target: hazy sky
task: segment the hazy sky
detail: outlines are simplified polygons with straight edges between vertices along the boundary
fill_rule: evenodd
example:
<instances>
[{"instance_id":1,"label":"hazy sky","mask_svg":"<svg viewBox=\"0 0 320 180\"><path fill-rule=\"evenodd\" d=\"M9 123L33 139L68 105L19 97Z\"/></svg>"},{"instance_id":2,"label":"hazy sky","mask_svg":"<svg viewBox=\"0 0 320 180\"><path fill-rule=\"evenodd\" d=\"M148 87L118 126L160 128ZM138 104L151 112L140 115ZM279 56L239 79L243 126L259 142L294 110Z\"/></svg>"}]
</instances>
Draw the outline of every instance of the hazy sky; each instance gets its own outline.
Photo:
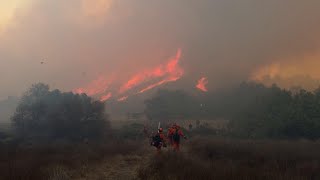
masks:
<instances>
[{"instance_id":1,"label":"hazy sky","mask_svg":"<svg viewBox=\"0 0 320 180\"><path fill-rule=\"evenodd\" d=\"M56 88L68 90L83 86L99 76L115 76L120 84L139 71L163 63L170 57L174 56L178 48L182 49L181 65L185 70L185 80L192 86L203 76L208 76L209 90L213 88L252 78L258 79L261 75L280 75L285 77L300 74L308 74L315 78L320 78L319 66L320 62L320 0L303 0L270 0L266 1L246 0L94 0L0 0L0 99L10 95L18 95L34 82L45 82Z\"/></svg>"}]
</instances>

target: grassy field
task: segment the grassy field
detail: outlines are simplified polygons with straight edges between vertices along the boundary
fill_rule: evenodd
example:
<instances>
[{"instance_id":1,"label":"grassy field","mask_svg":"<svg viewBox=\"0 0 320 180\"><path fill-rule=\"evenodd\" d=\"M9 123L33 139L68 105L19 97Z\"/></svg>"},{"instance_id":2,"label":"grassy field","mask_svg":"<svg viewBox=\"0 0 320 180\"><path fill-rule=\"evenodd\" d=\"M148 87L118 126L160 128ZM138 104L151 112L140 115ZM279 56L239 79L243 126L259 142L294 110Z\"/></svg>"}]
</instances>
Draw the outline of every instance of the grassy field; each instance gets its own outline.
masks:
<instances>
[{"instance_id":1,"label":"grassy field","mask_svg":"<svg viewBox=\"0 0 320 180\"><path fill-rule=\"evenodd\" d=\"M246 180L264 179L281 180L299 180L320 179L320 142L301 140L297 141L267 140L244 140L213 136L208 136L202 133L198 134L194 133L190 139L182 142L182 149L180 153L173 153L170 147L157 154L154 148L150 146L147 138L140 136L143 125L138 122L125 122L117 122L115 134L103 143L99 144L90 143L74 144L66 143L34 145L23 145L15 143L8 144L0 143L0 179L24 180L35 180L39 179L62 180L72 179L81 180L126 179L140 180L191 179L218 179L231 180L235 179ZM136 138L127 138L133 136Z\"/></svg>"},{"instance_id":2,"label":"grassy field","mask_svg":"<svg viewBox=\"0 0 320 180\"><path fill-rule=\"evenodd\" d=\"M218 139L196 138L186 142L184 152L178 154L172 153L164 153L149 160L149 162L137 172L140 179L222 179L226 180L241 179L245 180L249 179L284 180L320 179L320 143L307 141L266 141L239 140L219 138Z\"/></svg>"}]
</instances>

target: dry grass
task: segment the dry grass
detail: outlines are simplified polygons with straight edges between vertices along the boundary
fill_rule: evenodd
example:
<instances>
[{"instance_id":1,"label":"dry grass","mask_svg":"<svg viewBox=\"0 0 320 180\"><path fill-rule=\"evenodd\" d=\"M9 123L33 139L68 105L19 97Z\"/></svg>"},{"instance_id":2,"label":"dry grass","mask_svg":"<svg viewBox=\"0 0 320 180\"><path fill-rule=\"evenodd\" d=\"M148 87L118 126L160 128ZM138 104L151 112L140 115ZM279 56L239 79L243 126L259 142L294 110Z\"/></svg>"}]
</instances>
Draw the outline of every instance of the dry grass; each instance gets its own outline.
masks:
<instances>
[{"instance_id":1,"label":"dry grass","mask_svg":"<svg viewBox=\"0 0 320 180\"><path fill-rule=\"evenodd\" d=\"M171 180L180 179L210 179L213 175L209 168L204 164L200 161L196 161L196 160L180 154L175 154L170 152L165 154L157 155L150 159L146 164L142 165L138 171L138 178L144 180L154 180L173 179Z\"/></svg>"},{"instance_id":2,"label":"dry grass","mask_svg":"<svg viewBox=\"0 0 320 180\"><path fill-rule=\"evenodd\" d=\"M271 180L299 180L320 179L320 144L316 142L304 141L297 141L293 142L285 141L261 141L221 139L194 139L188 146L188 151L180 154L167 153L153 158L139 169L139 178L142 179L203 179L217 179L232 180L236 179L251 180L260 179Z\"/></svg>"},{"instance_id":3,"label":"dry grass","mask_svg":"<svg viewBox=\"0 0 320 180\"><path fill-rule=\"evenodd\" d=\"M112 179L125 180L129 179L154 180L197 179L252 180L258 179L267 180L299 180L320 179L320 142L315 142L302 140L298 141L245 140L221 138L205 138L192 138L189 142L184 141L182 145L182 153L175 153L165 150L159 155L155 154L155 149L149 146L147 142L127 141L122 140L118 141L113 140L102 144L62 144L34 146L4 145L0 146L0 179L21 180L36 180L40 179L59 180L66 180L70 179L81 180L97 180Z\"/></svg>"},{"instance_id":4,"label":"dry grass","mask_svg":"<svg viewBox=\"0 0 320 180\"><path fill-rule=\"evenodd\" d=\"M141 144L134 142L110 142L106 144L83 144L61 145L45 145L29 147L10 146L1 147L0 158L0 172L1 176L0 179L21 180L33 180L54 179L58 180L65 179L88 179L87 177L94 172L95 178L88 178L90 179L99 179L106 176L99 174L95 167L99 164L108 165L109 160L115 159L113 157L118 157L135 156L141 154L140 150ZM110 160L110 165L113 163Z\"/></svg>"}]
</instances>

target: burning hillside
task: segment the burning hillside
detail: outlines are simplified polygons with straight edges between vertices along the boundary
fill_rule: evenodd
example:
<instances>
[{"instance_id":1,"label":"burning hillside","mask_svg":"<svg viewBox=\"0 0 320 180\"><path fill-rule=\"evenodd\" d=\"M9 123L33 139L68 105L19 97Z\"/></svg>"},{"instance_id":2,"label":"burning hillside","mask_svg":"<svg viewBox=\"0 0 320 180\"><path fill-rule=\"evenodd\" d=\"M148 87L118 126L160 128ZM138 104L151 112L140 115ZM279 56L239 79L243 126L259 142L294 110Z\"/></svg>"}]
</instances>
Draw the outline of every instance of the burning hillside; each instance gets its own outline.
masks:
<instances>
[{"instance_id":1,"label":"burning hillside","mask_svg":"<svg viewBox=\"0 0 320 180\"><path fill-rule=\"evenodd\" d=\"M94 80L84 87L77 88L72 92L80 94L85 93L90 96L98 97L101 101L105 101L111 98L115 98L119 101L124 101L131 95L140 94L157 87L167 83L176 81L180 79L184 74L184 70L179 64L181 57L181 49L178 49L176 55L168 60L167 63L161 64L153 68L148 68L133 75L119 87L115 87L116 77L105 77L101 76Z\"/></svg>"}]
</instances>

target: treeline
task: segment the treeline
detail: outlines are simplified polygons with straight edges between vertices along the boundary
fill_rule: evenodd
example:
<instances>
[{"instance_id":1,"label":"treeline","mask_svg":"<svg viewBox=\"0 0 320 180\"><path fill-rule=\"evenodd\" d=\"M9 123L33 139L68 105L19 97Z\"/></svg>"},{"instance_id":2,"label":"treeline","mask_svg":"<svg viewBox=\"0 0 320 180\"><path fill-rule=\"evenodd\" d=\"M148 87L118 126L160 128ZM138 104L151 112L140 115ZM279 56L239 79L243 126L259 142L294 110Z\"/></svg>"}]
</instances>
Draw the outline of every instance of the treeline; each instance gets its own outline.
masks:
<instances>
[{"instance_id":1,"label":"treeline","mask_svg":"<svg viewBox=\"0 0 320 180\"><path fill-rule=\"evenodd\" d=\"M220 118L229 120L228 129L229 135L247 138L301 138L316 139L320 137L320 89L312 92L301 89L294 92L282 89L275 85L271 87L267 87L263 85L254 83L243 83L236 88L200 95L191 95L181 91L172 91L162 90L158 91L154 97L146 101L146 112L150 118L159 120L166 119L188 119L192 118L201 119L210 119L212 120Z\"/></svg>"},{"instance_id":2,"label":"treeline","mask_svg":"<svg viewBox=\"0 0 320 180\"><path fill-rule=\"evenodd\" d=\"M51 90L48 85L42 84L35 84L22 96L14 113L11 118L12 126L8 132L2 132L0 129L0 179L10 179L15 180L19 179L32 180L55 179L107 179L111 177L108 168L103 170L95 167L109 167L109 162L117 162L112 158L117 157L137 155L141 149L143 141L134 141L125 139L128 131L121 130L115 134L110 126L106 112L105 104L90 97L84 94L74 94L70 92L62 92L58 90Z\"/></svg>"},{"instance_id":3,"label":"treeline","mask_svg":"<svg viewBox=\"0 0 320 180\"><path fill-rule=\"evenodd\" d=\"M108 117L105 112L104 102L96 101L84 94L79 95L77 94L60 92L59 90L50 90L48 85L39 83L32 86L22 97L14 114L11 118L16 139L20 139L24 141L43 142L65 141L66 142L82 142L85 140L94 140L92 141L102 140L106 133L110 132Z\"/></svg>"}]
</instances>

